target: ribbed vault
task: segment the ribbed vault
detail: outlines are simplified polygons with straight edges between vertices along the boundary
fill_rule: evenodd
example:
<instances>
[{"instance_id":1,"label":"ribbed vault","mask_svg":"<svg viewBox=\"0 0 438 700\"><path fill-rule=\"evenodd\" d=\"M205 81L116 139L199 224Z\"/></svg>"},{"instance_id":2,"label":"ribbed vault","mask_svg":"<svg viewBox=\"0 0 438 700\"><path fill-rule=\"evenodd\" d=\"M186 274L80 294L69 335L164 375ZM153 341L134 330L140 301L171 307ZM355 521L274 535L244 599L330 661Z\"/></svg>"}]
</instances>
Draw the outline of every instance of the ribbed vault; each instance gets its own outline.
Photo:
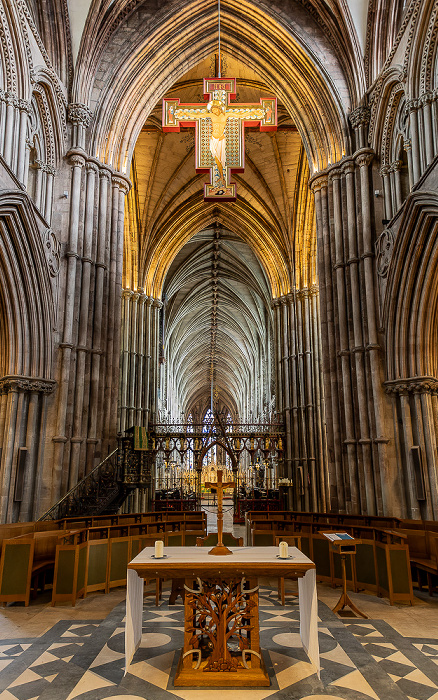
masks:
<instances>
[{"instance_id":1,"label":"ribbed vault","mask_svg":"<svg viewBox=\"0 0 438 700\"><path fill-rule=\"evenodd\" d=\"M167 409L173 417L192 414L202 417L210 404L211 381L214 389L215 401L234 416L244 420L261 416L271 400L271 365L272 315L269 285L261 265L247 244L230 231L215 227L200 231L177 254L167 274L164 287L165 342L164 347L167 382Z\"/></svg>"},{"instance_id":2,"label":"ribbed vault","mask_svg":"<svg viewBox=\"0 0 438 700\"><path fill-rule=\"evenodd\" d=\"M160 98L191 69L210 56L217 48L217 3L207 0L182 3L174 1L161 3L159 8L152 2L127 3L120 1L94 5L90 11L88 38L83 41L79 54L72 100L90 106L94 113L89 148L96 157L123 172L128 172L134 147L144 123ZM280 7L270 3L254 3L248 0L224 0L221 9L221 38L223 50L254 72L265 77L265 81L293 117L301 135L312 170L318 170L339 159L350 150L346 116L349 110L357 105L364 86L357 50L339 12L325 3L304 3L292 0Z\"/></svg>"}]
</instances>

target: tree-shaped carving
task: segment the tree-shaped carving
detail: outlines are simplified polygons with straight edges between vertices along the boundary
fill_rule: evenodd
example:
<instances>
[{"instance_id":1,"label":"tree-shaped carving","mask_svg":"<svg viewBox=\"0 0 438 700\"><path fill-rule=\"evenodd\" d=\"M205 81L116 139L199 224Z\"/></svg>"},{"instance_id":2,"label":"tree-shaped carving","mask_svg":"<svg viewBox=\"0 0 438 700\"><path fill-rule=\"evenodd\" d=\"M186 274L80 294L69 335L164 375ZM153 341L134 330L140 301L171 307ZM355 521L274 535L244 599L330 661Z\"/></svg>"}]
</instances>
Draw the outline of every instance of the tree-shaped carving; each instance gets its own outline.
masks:
<instances>
[{"instance_id":1,"label":"tree-shaped carving","mask_svg":"<svg viewBox=\"0 0 438 700\"><path fill-rule=\"evenodd\" d=\"M193 634L189 645L194 649L200 649L202 645L202 638L206 636L209 642L208 647L212 650L203 671L236 671L241 664L239 658L230 649L231 638L234 638L234 644L240 653L250 647L250 632L254 627L251 623L251 611L257 607L257 602L251 599L251 595L257 591L258 587L250 591L244 589L245 579L210 579L202 582L198 579L199 591L186 588L188 595L188 605L192 608L191 625L185 629Z\"/></svg>"}]
</instances>

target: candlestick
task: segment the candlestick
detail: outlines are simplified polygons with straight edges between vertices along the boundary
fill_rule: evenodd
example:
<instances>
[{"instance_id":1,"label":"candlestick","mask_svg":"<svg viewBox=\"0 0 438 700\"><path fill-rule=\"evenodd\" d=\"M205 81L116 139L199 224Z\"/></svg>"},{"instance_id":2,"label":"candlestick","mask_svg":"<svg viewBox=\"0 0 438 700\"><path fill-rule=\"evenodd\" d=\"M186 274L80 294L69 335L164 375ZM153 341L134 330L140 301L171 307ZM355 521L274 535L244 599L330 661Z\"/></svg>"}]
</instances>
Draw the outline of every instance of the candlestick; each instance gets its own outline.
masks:
<instances>
[{"instance_id":1,"label":"candlestick","mask_svg":"<svg viewBox=\"0 0 438 700\"><path fill-rule=\"evenodd\" d=\"M155 542L155 558L163 558L164 548L164 546L163 541L160 540Z\"/></svg>"}]
</instances>

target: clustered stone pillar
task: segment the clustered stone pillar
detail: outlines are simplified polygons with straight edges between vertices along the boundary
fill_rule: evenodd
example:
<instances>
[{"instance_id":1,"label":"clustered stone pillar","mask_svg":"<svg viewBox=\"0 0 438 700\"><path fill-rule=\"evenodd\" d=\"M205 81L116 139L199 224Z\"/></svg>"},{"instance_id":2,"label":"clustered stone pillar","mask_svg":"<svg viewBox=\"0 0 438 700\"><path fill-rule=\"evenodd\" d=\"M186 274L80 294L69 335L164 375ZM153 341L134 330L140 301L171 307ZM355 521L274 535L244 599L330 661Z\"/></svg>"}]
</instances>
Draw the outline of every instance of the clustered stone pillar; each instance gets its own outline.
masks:
<instances>
[{"instance_id":1,"label":"clustered stone pillar","mask_svg":"<svg viewBox=\"0 0 438 700\"><path fill-rule=\"evenodd\" d=\"M154 419L157 403L159 364L159 313L163 302L146 295L143 290L133 291L125 288L122 293L121 337L120 372L119 431L123 432L134 425L148 428L149 422ZM147 486L145 489L135 489L123 506L123 512L133 512L146 509L150 494ZM139 458L150 459L150 455L144 456L140 454Z\"/></svg>"},{"instance_id":2,"label":"clustered stone pillar","mask_svg":"<svg viewBox=\"0 0 438 700\"><path fill-rule=\"evenodd\" d=\"M321 332L323 351L323 367L330 490L330 506L333 510L374 514L389 513L403 515L403 502L398 478L394 442L392 412L383 387L382 350L378 328L372 211L370 169L373 152L361 146L352 157L346 158L314 176L311 181L315 197L321 307ZM363 120L368 115L360 113L354 116L357 144L363 145Z\"/></svg>"},{"instance_id":3,"label":"clustered stone pillar","mask_svg":"<svg viewBox=\"0 0 438 700\"><path fill-rule=\"evenodd\" d=\"M66 254L65 289L62 338L59 347L59 387L57 399L56 433L54 437L52 504L116 447L120 341L120 318L124 213L125 198L130 186L129 179L88 156L84 149L86 128L90 124L91 114L86 106L72 105L68 113L73 125L73 147L69 153L72 170L71 178L69 236Z\"/></svg>"},{"instance_id":4,"label":"clustered stone pillar","mask_svg":"<svg viewBox=\"0 0 438 700\"><path fill-rule=\"evenodd\" d=\"M44 497L48 482L44 485L42 462L42 445L35 440L35 435L44 431L47 411L46 398L55 389L55 381L28 378L21 376L9 376L0 381L0 443L2 454L2 469L0 485L0 522L33 521L38 515L38 504L33 496L37 493ZM19 468L19 447L24 452L26 476L22 483L22 494L17 494L17 472Z\"/></svg>"},{"instance_id":5,"label":"clustered stone pillar","mask_svg":"<svg viewBox=\"0 0 438 700\"><path fill-rule=\"evenodd\" d=\"M142 290L133 291L125 288L122 295L122 342L120 360L121 371L120 378L120 405L119 430L123 432L134 425L148 427L149 423L155 416L155 408L157 404L157 395L159 364L158 350L159 328L159 311L162 306L162 301L147 296Z\"/></svg>"},{"instance_id":6,"label":"clustered stone pillar","mask_svg":"<svg viewBox=\"0 0 438 700\"><path fill-rule=\"evenodd\" d=\"M284 416L286 432L284 463L284 474L280 475L292 479L293 485L290 491L289 506L294 509L326 511L329 505L328 496L328 480L323 408L321 393L320 341L318 318L319 311L317 286L296 291L273 301L274 323L277 351L279 355L278 370L278 405Z\"/></svg>"}]
</instances>

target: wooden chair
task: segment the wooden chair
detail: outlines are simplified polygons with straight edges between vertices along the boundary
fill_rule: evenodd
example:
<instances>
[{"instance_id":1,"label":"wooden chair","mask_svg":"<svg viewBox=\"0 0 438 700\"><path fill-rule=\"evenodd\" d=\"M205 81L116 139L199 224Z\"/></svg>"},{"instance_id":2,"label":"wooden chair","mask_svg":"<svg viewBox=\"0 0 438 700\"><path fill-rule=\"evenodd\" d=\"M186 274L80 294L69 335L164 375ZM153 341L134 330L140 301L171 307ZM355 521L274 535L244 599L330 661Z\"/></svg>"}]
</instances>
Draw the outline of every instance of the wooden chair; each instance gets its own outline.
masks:
<instances>
[{"instance_id":1,"label":"wooden chair","mask_svg":"<svg viewBox=\"0 0 438 700\"><path fill-rule=\"evenodd\" d=\"M292 536L289 535L285 536L275 536L275 546L278 547L280 542L286 542L288 545L297 547L301 552L301 536ZM287 593L285 589L285 577L278 577L278 597L283 607L285 604L285 598ZM297 596L296 590L290 592Z\"/></svg>"}]
</instances>

